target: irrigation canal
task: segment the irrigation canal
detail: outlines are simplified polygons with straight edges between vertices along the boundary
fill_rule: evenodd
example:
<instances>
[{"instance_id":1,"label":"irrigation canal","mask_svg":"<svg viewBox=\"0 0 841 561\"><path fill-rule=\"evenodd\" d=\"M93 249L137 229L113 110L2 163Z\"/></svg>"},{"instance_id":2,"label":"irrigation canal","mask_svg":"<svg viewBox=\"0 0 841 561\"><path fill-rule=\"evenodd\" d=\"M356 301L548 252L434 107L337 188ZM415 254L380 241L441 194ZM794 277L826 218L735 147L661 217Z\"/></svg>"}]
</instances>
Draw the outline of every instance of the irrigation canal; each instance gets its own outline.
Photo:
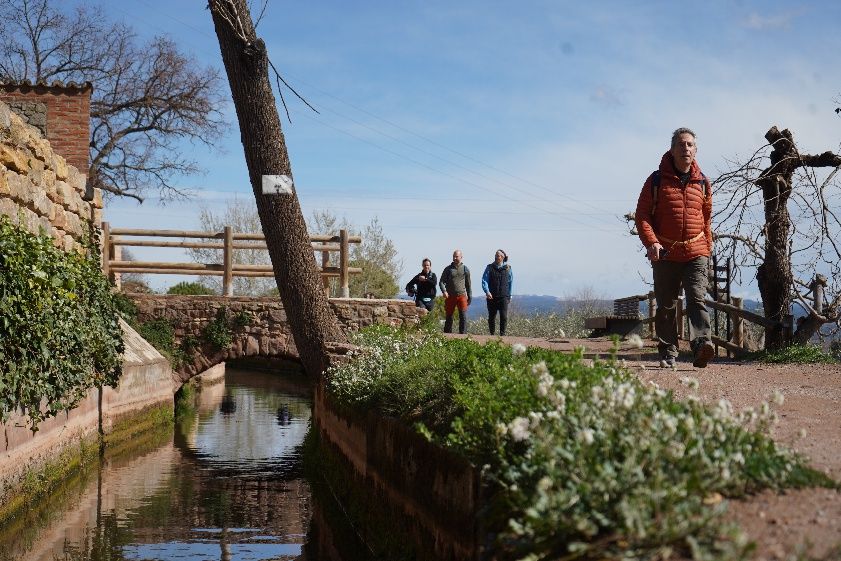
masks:
<instances>
[{"instance_id":1,"label":"irrigation canal","mask_svg":"<svg viewBox=\"0 0 841 561\"><path fill-rule=\"evenodd\" d=\"M342 561L365 559L364 550L356 544L324 543L334 536L349 535L347 528L327 527L325 511L336 512L335 504L324 505L312 495L319 482L308 480L303 467L303 448L310 425L312 405L311 391L303 381L276 374L228 368L224 382L204 388L197 396L195 409L177 417L176 424L125 452L109 451L104 458L31 508L29 512L0 530L0 560L31 561L263 561L332 559Z\"/></svg>"}]
</instances>

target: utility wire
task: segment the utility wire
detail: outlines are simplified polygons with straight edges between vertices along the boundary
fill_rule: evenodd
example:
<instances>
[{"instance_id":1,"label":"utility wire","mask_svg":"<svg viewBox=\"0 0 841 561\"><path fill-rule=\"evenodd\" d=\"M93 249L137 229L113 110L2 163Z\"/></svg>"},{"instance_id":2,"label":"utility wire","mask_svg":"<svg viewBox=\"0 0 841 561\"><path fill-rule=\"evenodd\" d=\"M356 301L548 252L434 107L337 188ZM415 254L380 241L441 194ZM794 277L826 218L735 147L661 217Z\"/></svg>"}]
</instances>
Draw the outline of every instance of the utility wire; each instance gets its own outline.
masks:
<instances>
[{"instance_id":1,"label":"utility wire","mask_svg":"<svg viewBox=\"0 0 841 561\"><path fill-rule=\"evenodd\" d=\"M468 160L545 191L577 204L583 205L600 212L602 209L587 202L556 191L508 172L490 164L444 145L327 92L299 78L286 73L297 81L322 94L382 122ZM488 188L434 167L368 140L338 127L304 114L307 117L329 128L419 166L477 188L483 191ZM409 147L442 160L470 172L515 190L525 195L532 196L529 192L493 178L403 141L378 129L374 128L323 105L318 104L332 113ZM174 21L191 29L204 36L216 40L215 36L164 11L165 16ZM561 215L540 207L536 207L527 201L519 200L503 194L496 193L511 202L517 202L546 214ZM592 225L573 219L572 221L589 228ZM141 19L150 26L160 30L160 26ZM117 10L134 19L140 19L118 8ZM154 8L145 0L138 0L149 8ZM614 232L595 227L596 230L613 233ZM543 202L553 202L544 198L539 200ZM294 89L289 86L291 90L303 100ZM304 100L307 105L315 111L311 104ZM591 216L581 213L575 213L581 216Z\"/></svg>"}]
</instances>

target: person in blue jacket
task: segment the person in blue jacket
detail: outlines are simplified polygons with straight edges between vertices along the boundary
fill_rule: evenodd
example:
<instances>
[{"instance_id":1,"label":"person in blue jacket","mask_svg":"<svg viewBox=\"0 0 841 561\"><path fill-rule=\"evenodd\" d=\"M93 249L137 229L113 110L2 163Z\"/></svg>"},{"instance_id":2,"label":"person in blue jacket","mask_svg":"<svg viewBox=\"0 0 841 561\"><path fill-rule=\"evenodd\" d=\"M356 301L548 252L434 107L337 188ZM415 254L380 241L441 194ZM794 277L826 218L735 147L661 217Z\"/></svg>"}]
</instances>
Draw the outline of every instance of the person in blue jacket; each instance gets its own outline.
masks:
<instances>
[{"instance_id":1,"label":"person in blue jacket","mask_svg":"<svg viewBox=\"0 0 841 561\"><path fill-rule=\"evenodd\" d=\"M511 297L513 284L513 273L511 267L507 262L508 256L502 249L498 249L495 254L494 262L487 265L484 271L481 282L482 288L485 293L488 312L488 322L490 334L495 334L496 316L499 312L499 334L504 337L507 325L507 312Z\"/></svg>"}]
</instances>

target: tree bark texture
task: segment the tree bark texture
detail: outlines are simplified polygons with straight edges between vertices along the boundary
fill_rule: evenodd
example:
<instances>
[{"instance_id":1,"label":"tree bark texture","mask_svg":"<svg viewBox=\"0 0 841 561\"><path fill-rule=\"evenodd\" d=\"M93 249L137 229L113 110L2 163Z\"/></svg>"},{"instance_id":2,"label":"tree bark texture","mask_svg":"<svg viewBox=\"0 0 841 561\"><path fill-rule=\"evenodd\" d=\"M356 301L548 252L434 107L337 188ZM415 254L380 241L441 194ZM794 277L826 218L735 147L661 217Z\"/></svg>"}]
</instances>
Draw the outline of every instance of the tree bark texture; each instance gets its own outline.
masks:
<instances>
[{"instance_id":1,"label":"tree bark texture","mask_svg":"<svg viewBox=\"0 0 841 561\"><path fill-rule=\"evenodd\" d=\"M310 376L319 376L331 363L330 349L347 341L324 294L305 222L294 187L291 194L262 195L262 175L293 175L270 82L269 64L265 43L258 38L245 0L210 0L209 4L238 119L249 176L279 291L303 366Z\"/></svg>"},{"instance_id":2,"label":"tree bark texture","mask_svg":"<svg viewBox=\"0 0 841 561\"><path fill-rule=\"evenodd\" d=\"M771 164L759 177L756 184L762 188L765 214L765 258L757 271L757 280L762 299L765 317L781 323L791 307L793 278L789 250L789 238L791 221L787 206L790 195L793 175L800 162L791 132L787 128L781 132L773 126L764 136L774 147L770 156ZM765 341L765 349L777 349L785 345L783 330L779 328L766 328Z\"/></svg>"}]
</instances>

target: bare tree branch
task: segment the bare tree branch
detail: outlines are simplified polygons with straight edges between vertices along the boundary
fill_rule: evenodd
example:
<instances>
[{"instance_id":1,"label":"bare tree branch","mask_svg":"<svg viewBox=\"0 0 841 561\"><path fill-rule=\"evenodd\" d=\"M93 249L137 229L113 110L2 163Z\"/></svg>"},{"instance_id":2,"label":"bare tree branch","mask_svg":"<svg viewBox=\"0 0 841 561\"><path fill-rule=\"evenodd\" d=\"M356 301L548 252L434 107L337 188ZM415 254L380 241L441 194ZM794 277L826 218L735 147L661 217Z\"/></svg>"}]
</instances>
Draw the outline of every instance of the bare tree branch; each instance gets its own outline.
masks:
<instances>
[{"instance_id":1,"label":"bare tree branch","mask_svg":"<svg viewBox=\"0 0 841 561\"><path fill-rule=\"evenodd\" d=\"M764 137L769 142L744 160L736 158L729 161L731 168L714 181L718 209L714 215L716 251L732 255L737 267L756 271L766 315L779 320L783 314L790 313L792 303L797 302L810 315L799 324L795 339L803 343L819 332L822 324L838 321L838 309L841 304L841 286L836 273L841 269L841 248L838 241L841 236L841 221L830 203L841 194L837 173L841 163L841 156L830 152L813 155L799 153L791 131L771 127ZM832 281L826 289L831 303L818 313L810 303L812 280L825 272ZM776 333L766 337L766 343L773 345L780 335ZM805 288L808 292L799 292L798 287Z\"/></svg>"},{"instance_id":2,"label":"bare tree branch","mask_svg":"<svg viewBox=\"0 0 841 561\"><path fill-rule=\"evenodd\" d=\"M225 127L219 108L225 103L218 74L214 69L201 67L193 58L180 52L170 39L159 37L140 45L130 27L105 20L101 11L82 6L70 12L53 0L3 0L0 4L0 19L5 23L0 29L0 77L11 80L92 82L94 86L91 102L91 130L89 180L107 193L143 201L147 193L157 193L163 200L187 197L189 192L176 186L176 178L199 171L196 163L182 156L184 141L212 146Z\"/></svg>"}]
</instances>

